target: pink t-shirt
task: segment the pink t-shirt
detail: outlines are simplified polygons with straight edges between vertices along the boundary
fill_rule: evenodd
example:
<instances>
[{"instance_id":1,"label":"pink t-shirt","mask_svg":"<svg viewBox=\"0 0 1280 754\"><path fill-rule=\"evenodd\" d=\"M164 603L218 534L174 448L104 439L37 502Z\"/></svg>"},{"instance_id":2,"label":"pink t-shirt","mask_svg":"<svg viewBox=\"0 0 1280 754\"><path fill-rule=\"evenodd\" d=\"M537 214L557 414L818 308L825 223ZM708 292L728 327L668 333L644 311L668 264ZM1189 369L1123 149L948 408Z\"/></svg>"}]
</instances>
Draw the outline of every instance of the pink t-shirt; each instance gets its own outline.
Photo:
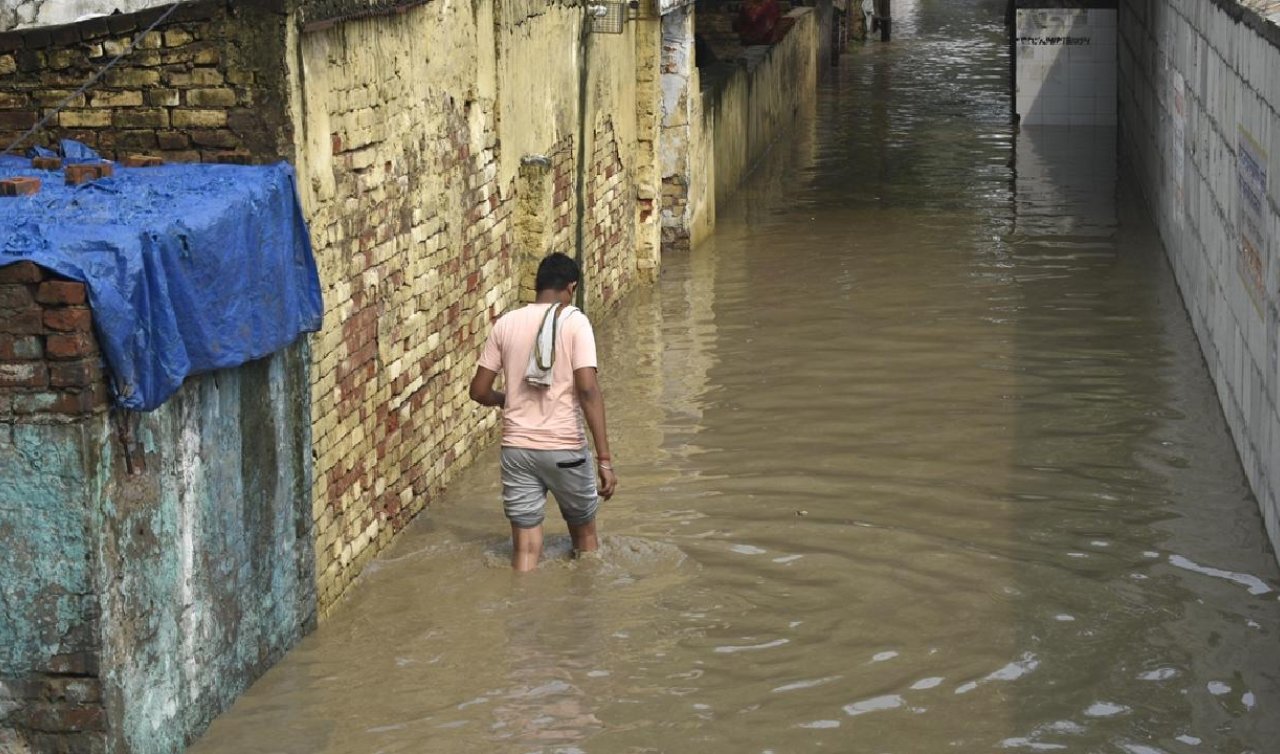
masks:
<instances>
[{"instance_id":1,"label":"pink t-shirt","mask_svg":"<svg viewBox=\"0 0 1280 754\"><path fill-rule=\"evenodd\" d=\"M556 336L552 383L548 388L533 387L525 382L525 374L538 331L550 304L532 304L503 315L495 324L487 339L478 365L504 376L506 403L503 413L503 446L544 450L578 449L584 447L586 443L573 375L575 369L598 366L593 330L587 316L580 311L561 316Z\"/></svg>"}]
</instances>

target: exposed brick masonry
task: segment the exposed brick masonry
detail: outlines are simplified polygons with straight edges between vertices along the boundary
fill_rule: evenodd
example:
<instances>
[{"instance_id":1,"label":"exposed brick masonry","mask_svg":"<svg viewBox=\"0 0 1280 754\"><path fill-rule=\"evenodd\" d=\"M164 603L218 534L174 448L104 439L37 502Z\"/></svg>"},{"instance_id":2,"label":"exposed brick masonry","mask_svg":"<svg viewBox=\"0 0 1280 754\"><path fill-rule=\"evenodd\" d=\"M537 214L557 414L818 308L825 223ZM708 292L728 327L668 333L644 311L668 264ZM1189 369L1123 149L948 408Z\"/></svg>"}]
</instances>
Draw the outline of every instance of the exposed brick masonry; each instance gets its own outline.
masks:
<instances>
[{"instance_id":1,"label":"exposed brick masonry","mask_svg":"<svg viewBox=\"0 0 1280 754\"><path fill-rule=\"evenodd\" d=\"M493 319L510 304L516 289L511 266L513 197L496 186L496 135L487 132L483 149L473 154L467 139L468 105L442 100L431 105L449 114L444 139L431 134L410 145L395 145L360 119L367 108L356 96L343 99L351 109L332 116L342 127L332 135L337 214L321 213L329 221L312 229L322 270L326 270L326 327L315 350L314 427L318 577L321 608L330 607L368 559L441 491L452 473L476 453L468 429L476 419L465 394L472 358ZM424 201L423 177L444 174L457 190L442 201ZM382 104L388 110L402 104L394 101Z\"/></svg>"},{"instance_id":2,"label":"exposed brick masonry","mask_svg":"<svg viewBox=\"0 0 1280 754\"><path fill-rule=\"evenodd\" d=\"M602 128L597 131L588 174L591 178L585 202L590 209L587 220L584 256L584 275L588 280L587 286L589 311L598 312L617 303L619 295L632 287L638 267L636 257L636 211L635 180L627 180L621 160L612 121L606 120Z\"/></svg>"},{"instance_id":3,"label":"exposed brick masonry","mask_svg":"<svg viewBox=\"0 0 1280 754\"><path fill-rule=\"evenodd\" d=\"M44 672L33 673L21 679L0 679L0 686L8 697L18 704L17 711L0 721L19 735L37 752L69 752L89 754L106 751L107 714L104 703L98 656L92 649L97 628L97 607L92 597L86 597L85 621L78 625L76 632L84 636L74 638L85 650L54 656ZM5 750L5 731L0 730L0 751Z\"/></svg>"},{"instance_id":4,"label":"exposed brick masonry","mask_svg":"<svg viewBox=\"0 0 1280 754\"><path fill-rule=\"evenodd\" d=\"M321 612L330 610L363 567L411 518L436 499L456 474L473 460L498 422L496 413L470 403L466 388L491 321L531 295L531 264L543 249L515 249L517 187L499 179L499 146L494 117L482 103L430 92L425 97L399 76L380 83L371 71L347 80L329 112L334 192L314 211L312 232L326 293L326 325L314 348L313 395L318 596ZM586 268L589 312L600 318L635 279L635 204L610 120L598 124L589 157ZM550 192L545 239L550 248L574 253L575 147L571 133L548 145ZM416 124L397 131L398 122Z\"/></svg>"},{"instance_id":5,"label":"exposed brick masonry","mask_svg":"<svg viewBox=\"0 0 1280 754\"><path fill-rule=\"evenodd\" d=\"M291 156L285 117L282 59L284 16L272 10L273 2L253 3L201 2L183 5L85 95L76 96L33 141L48 146L63 137L79 140L118 161L136 152L162 153L171 161L218 161L227 150L249 154L261 162ZM78 89L89 77L125 49L136 33L150 25L164 9L98 18L72 25L0 34L0 150Z\"/></svg>"},{"instance_id":6,"label":"exposed brick masonry","mask_svg":"<svg viewBox=\"0 0 1280 754\"><path fill-rule=\"evenodd\" d=\"M29 261L0 268L0 421L32 421L73 418L103 411L107 408L107 387L83 284L60 279Z\"/></svg>"},{"instance_id":7,"label":"exposed brick masonry","mask_svg":"<svg viewBox=\"0 0 1280 754\"><path fill-rule=\"evenodd\" d=\"M107 410L107 391L84 284L63 280L28 261L0 268L0 424L69 422ZM60 652L20 678L0 678L0 703L8 699L12 705L0 704L0 751L5 750L5 728L11 729L37 751L106 752L106 717L97 651L99 607L94 595L78 596L79 614L57 641Z\"/></svg>"}]
</instances>

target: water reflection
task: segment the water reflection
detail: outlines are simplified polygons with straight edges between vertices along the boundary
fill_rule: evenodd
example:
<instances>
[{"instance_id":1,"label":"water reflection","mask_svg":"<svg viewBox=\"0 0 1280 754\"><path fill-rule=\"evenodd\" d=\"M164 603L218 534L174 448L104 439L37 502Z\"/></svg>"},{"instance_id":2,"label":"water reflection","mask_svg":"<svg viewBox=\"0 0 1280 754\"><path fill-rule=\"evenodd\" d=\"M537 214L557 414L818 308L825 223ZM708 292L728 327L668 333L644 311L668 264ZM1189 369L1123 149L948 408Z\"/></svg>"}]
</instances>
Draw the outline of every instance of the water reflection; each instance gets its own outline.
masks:
<instances>
[{"instance_id":1,"label":"water reflection","mask_svg":"<svg viewBox=\"0 0 1280 754\"><path fill-rule=\"evenodd\" d=\"M1153 232L1108 156L1112 136L1011 130L1002 0L903 2L891 46L871 45L848 57L795 137L779 144L704 248L667 260L659 286L635 294L602 332L601 353L625 492L604 508L605 561L579 565L555 556L533 578L515 579L502 566L503 522L491 453L371 568L350 600L216 724L193 752L705 752L1066 750L1147 752L1270 751L1280 731L1278 572Z\"/></svg>"}]
</instances>

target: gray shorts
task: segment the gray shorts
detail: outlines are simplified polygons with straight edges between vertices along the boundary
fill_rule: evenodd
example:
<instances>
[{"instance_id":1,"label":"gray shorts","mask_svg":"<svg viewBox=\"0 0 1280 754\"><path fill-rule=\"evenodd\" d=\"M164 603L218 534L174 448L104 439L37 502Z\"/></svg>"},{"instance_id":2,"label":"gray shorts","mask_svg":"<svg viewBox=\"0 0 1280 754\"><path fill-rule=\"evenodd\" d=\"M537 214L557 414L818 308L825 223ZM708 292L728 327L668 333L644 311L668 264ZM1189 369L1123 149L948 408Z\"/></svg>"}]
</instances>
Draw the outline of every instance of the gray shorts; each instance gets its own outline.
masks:
<instances>
[{"instance_id":1,"label":"gray shorts","mask_svg":"<svg viewBox=\"0 0 1280 754\"><path fill-rule=\"evenodd\" d=\"M549 490L555 497L565 522L575 526L587 524L596 518L599 503L594 462L591 454L587 448L575 450L538 450L508 447L501 447L501 478L503 489L504 512L509 520L518 528L531 528L541 525L545 517L546 496Z\"/></svg>"}]
</instances>

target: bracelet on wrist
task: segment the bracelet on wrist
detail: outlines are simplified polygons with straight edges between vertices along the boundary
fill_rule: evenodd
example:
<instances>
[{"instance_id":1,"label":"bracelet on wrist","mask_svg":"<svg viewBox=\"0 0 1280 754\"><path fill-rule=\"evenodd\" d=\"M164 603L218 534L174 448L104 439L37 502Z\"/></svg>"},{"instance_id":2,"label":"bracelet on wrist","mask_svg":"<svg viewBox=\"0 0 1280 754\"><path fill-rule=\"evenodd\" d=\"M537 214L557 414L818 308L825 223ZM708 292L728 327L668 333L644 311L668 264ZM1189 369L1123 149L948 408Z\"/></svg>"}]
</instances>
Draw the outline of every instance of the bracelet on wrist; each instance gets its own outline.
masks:
<instances>
[{"instance_id":1,"label":"bracelet on wrist","mask_svg":"<svg viewBox=\"0 0 1280 754\"><path fill-rule=\"evenodd\" d=\"M598 468L605 470L609 470L611 471L615 468L611 465L606 463L598 463Z\"/></svg>"}]
</instances>

